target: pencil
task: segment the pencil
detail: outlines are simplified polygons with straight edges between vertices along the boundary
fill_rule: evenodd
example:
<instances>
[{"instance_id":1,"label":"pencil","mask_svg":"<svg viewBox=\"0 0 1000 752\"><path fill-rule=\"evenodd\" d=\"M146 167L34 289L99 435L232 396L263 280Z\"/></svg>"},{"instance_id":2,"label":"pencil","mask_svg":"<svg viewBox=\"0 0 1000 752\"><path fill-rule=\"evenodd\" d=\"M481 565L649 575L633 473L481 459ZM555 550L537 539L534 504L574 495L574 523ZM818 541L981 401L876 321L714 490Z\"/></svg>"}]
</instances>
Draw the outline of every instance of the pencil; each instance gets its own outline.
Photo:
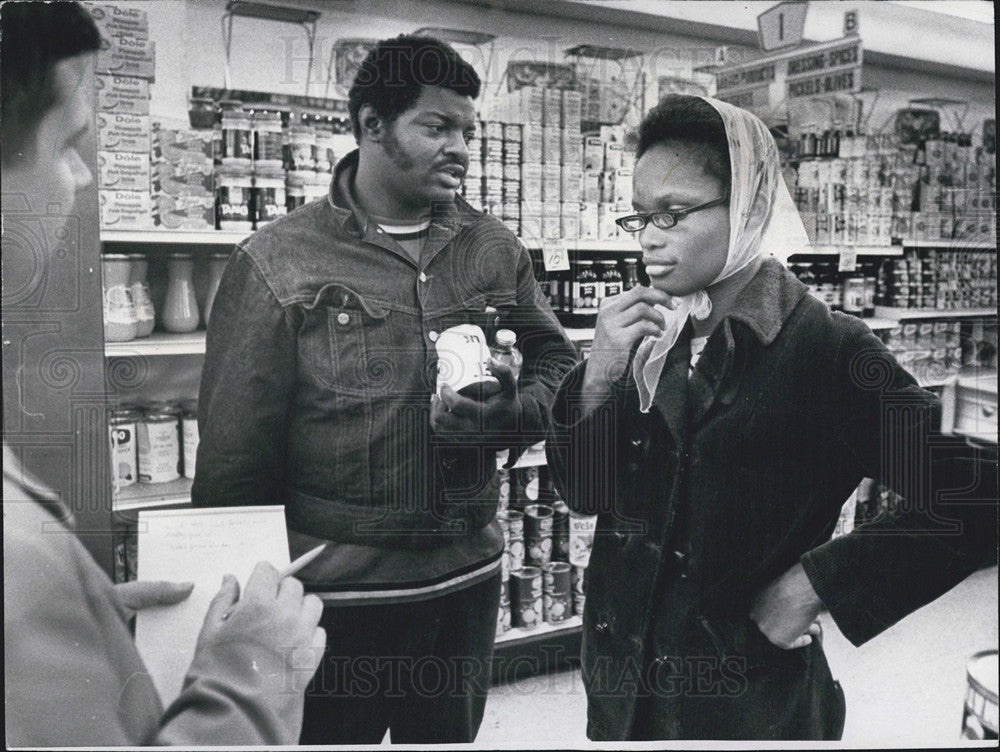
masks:
<instances>
[{"instance_id":1,"label":"pencil","mask_svg":"<svg viewBox=\"0 0 1000 752\"><path fill-rule=\"evenodd\" d=\"M284 578L294 575L311 562L323 551L327 544L324 543L307 552L292 562L280 573L279 577Z\"/></svg>"}]
</instances>

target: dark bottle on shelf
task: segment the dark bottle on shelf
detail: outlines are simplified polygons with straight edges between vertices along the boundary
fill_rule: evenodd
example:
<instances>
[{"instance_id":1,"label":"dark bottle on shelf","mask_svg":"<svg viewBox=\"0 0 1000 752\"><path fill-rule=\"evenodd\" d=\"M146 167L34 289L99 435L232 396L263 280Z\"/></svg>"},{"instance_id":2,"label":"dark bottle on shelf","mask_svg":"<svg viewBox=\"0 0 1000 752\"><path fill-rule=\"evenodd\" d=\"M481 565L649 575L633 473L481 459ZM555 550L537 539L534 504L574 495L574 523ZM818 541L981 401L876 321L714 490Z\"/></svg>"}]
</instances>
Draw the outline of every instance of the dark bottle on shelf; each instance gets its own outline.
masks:
<instances>
[{"instance_id":1,"label":"dark bottle on shelf","mask_svg":"<svg viewBox=\"0 0 1000 752\"><path fill-rule=\"evenodd\" d=\"M622 285L623 291L627 291L639 285L638 270L638 259L627 258L622 261Z\"/></svg>"},{"instance_id":2,"label":"dark bottle on shelf","mask_svg":"<svg viewBox=\"0 0 1000 752\"><path fill-rule=\"evenodd\" d=\"M618 264L613 260L599 262L602 269L600 278L604 285L603 297L605 298L620 294L623 290L623 280L621 275L618 270Z\"/></svg>"}]
</instances>

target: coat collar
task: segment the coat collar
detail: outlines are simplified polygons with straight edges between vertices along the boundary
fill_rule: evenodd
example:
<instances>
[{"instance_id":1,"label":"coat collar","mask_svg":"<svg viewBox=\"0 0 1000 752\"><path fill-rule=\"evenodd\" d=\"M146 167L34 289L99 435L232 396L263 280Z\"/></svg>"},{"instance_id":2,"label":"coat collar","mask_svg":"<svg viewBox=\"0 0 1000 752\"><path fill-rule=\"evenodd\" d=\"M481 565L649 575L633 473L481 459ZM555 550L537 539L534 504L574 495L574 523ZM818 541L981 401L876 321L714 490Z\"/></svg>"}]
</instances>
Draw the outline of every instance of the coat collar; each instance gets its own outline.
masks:
<instances>
[{"instance_id":1,"label":"coat collar","mask_svg":"<svg viewBox=\"0 0 1000 752\"><path fill-rule=\"evenodd\" d=\"M732 308L727 314L726 318L739 321L746 325L765 346L771 344L777 336L783 325L807 290L806 286L789 272L776 259L766 258L762 263L758 271L739 294Z\"/></svg>"},{"instance_id":2,"label":"coat collar","mask_svg":"<svg viewBox=\"0 0 1000 752\"><path fill-rule=\"evenodd\" d=\"M737 297L733 307L712 334L690 378L688 386L688 415L691 426L698 426L717 400L726 406L733 403L752 349L751 335L765 347L773 343L785 322L808 289L778 262L772 259L765 259L758 271Z\"/></svg>"},{"instance_id":3,"label":"coat collar","mask_svg":"<svg viewBox=\"0 0 1000 752\"><path fill-rule=\"evenodd\" d=\"M355 149L343 157L336 165L328 194L328 202L339 225L346 231L359 237L364 237L374 232L376 228L368 215L354 198L353 184L360 158L360 149ZM432 210L432 225L453 235L462 225L470 223L478 213L460 196L456 195L454 202L435 204Z\"/></svg>"}]
</instances>

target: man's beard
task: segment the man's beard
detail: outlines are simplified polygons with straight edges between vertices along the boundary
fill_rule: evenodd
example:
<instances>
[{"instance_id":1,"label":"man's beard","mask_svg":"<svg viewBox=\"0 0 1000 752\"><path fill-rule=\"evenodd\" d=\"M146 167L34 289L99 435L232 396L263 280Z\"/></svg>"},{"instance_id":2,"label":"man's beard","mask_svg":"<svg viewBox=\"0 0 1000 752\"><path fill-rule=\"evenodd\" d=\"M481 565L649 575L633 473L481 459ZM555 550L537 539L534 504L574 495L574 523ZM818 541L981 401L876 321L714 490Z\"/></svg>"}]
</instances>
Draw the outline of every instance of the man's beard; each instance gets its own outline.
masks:
<instances>
[{"instance_id":1,"label":"man's beard","mask_svg":"<svg viewBox=\"0 0 1000 752\"><path fill-rule=\"evenodd\" d=\"M415 161L406 154L402 148L395 134L395 124L390 124L385 133L382 144L386 154L392 162L400 171L405 172L412 170L415 166Z\"/></svg>"}]
</instances>

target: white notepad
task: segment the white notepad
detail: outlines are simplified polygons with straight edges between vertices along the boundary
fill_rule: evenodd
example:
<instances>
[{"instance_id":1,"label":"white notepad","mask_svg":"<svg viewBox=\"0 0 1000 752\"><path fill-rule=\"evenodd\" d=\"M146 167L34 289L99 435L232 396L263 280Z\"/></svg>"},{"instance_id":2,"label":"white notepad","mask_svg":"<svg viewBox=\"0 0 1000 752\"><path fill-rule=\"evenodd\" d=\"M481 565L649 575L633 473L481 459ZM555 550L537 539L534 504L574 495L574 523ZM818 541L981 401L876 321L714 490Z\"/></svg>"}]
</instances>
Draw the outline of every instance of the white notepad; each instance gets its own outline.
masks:
<instances>
[{"instance_id":1,"label":"white notepad","mask_svg":"<svg viewBox=\"0 0 1000 752\"><path fill-rule=\"evenodd\" d=\"M139 513L138 534L138 580L162 580L195 583L190 597L178 605L145 609L138 613L136 623L136 643L165 708L179 695L185 675L193 657L196 642L211 600L218 593L225 573L235 574L243 588L258 561L267 561L280 571L289 564L289 551L283 506L257 506L172 510L144 510Z\"/></svg>"}]
</instances>

